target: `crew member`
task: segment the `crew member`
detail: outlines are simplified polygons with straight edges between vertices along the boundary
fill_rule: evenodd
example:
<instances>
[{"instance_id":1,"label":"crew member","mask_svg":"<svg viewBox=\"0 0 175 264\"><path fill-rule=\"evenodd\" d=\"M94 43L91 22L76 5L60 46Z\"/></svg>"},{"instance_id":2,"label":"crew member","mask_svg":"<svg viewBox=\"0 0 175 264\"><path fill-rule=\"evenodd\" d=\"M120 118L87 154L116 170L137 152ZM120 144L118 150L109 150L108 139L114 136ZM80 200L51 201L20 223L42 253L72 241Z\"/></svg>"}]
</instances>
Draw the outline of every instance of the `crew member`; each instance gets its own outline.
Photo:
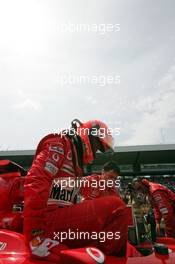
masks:
<instances>
[{"instance_id":1,"label":"crew member","mask_svg":"<svg viewBox=\"0 0 175 264\"><path fill-rule=\"evenodd\" d=\"M146 179L143 179L138 177L133 180L133 186L135 190L147 195L151 203L154 208L154 212L156 221L156 229L158 234L160 234L160 224L161 218L163 218L165 223L165 227L166 235L169 237L175 237L175 193L174 193L166 187L160 184L152 182Z\"/></svg>"},{"instance_id":2,"label":"crew member","mask_svg":"<svg viewBox=\"0 0 175 264\"><path fill-rule=\"evenodd\" d=\"M96 174L88 176L84 178L85 183L83 187L81 188L82 200L87 200L106 196L113 195L120 197L119 196L119 192L118 192L120 185L119 177L120 171L120 169L114 161L110 161L106 163L105 163L102 170L102 174L100 175Z\"/></svg>"}]
</instances>

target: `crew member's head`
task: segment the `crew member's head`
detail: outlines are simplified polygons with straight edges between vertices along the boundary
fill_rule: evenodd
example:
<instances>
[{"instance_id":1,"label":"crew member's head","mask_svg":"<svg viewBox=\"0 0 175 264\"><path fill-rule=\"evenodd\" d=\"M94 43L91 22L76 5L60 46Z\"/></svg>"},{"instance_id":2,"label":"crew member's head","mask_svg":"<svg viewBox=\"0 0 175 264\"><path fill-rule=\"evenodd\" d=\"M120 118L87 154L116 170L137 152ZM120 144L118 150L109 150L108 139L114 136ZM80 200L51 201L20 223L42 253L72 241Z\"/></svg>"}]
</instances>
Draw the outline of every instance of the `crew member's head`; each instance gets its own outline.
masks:
<instances>
[{"instance_id":1,"label":"crew member's head","mask_svg":"<svg viewBox=\"0 0 175 264\"><path fill-rule=\"evenodd\" d=\"M141 177L137 177L133 179L132 184L133 187L136 192L147 193L149 192L149 181L146 179Z\"/></svg>"},{"instance_id":2,"label":"crew member's head","mask_svg":"<svg viewBox=\"0 0 175 264\"><path fill-rule=\"evenodd\" d=\"M106 124L99 120L91 120L87 122L81 122L77 119L72 120L72 127L76 132L81 139L83 151L83 164L90 164L95 158L96 153L98 150L102 152L113 151L114 146L114 142L111 131L107 126Z\"/></svg>"},{"instance_id":3,"label":"crew member's head","mask_svg":"<svg viewBox=\"0 0 175 264\"><path fill-rule=\"evenodd\" d=\"M108 161L110 162L105 163L103 167L102 172L103 177L105 180L114 179L114 180L117 179L117 178L120 174L120 169L117 164L117 163L113 161Z\"/></svg>"}]
</instances>

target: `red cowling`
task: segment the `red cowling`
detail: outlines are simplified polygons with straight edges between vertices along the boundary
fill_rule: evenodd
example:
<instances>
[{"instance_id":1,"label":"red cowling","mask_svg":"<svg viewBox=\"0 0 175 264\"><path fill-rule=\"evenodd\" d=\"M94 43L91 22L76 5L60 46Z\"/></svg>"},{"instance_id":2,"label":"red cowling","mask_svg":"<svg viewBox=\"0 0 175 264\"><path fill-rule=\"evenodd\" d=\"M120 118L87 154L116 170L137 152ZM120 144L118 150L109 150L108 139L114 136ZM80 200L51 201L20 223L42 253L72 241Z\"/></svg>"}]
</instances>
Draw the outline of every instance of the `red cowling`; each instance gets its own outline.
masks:
<instances>
[{"instance_id":1,"label":"red cowling","mask_svg":"<svg viewBox=\"0 0 175 264\"><path fill-rule=\"evenodd\" d=\"M50 264L50 262L33 259L30 258L30 253L28 248L26 245L24 236L20 234L11 231L5 230L1 230L0 233L0 263L3 264L28 264L45 263ZM89 248L71 249L61 251L60 260L61 258L60 263L56 263L59 264L69 264L67 263L76 264L91 264L104 263L105 257L103 253L98 249L90 247Z\"/></svg>"},{"instance_id":2,"label":"red cowling","mask_svg":"<svg viewBox=\"0 0 175 264\"><path fill-rule=\"evenodd\" d=\"M19 212L14 212L14 205L15 207L16 205L15 210L21 206L22 208L24 198L23 191L24 177L22 177L22 175L24 171L21 167L14 163L8 160L0 160L0 192L1 196L0 205L0 228L4 228L15 231L20 232L22 231L22 214Z\"/></svg>"},{"instance_id":3,"label":"red cowling","mask_svg":"<svg viewBox=\"0 0 175 264\"><path fill-rule=\"evenodd\" d=\"M34 260L29 257L29 252L28 248L25 244L25 240L23 235L11 231L5 230L0 230L0 264L51 264L51 262ZM140 257L135 255L135 251L132 246L128 245L130 253L133 249L133 254L129 257L121 258L113 256L107 256L105 259L105 264L156 264L164 263L169 264L175 264L175 239L165 238L160 238L157 242L166 244L172 251L167 255L152 254L148 256L144 257ZM104 263L104 256L102 252L95 248L89 247L90 248L70 249L61 251L61 259L59 264L91 264Z\"/></svg>"}]
</instances>

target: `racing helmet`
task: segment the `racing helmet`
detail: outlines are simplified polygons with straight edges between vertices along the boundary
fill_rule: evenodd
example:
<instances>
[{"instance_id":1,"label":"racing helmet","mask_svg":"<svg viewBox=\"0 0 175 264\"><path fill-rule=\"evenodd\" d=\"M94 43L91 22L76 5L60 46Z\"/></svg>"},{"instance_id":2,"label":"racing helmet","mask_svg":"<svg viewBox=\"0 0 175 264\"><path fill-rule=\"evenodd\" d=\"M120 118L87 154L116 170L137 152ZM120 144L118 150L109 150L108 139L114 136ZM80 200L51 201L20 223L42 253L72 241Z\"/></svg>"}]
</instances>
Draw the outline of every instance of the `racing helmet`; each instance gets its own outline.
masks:
<instances>
[{"instance_id":1,"label":"racing helmet","mask_svg":"<svg viewBox=\"0 0 175 264\"><path fill-rule=\"evenodd\" d=\"M106 124L99 120L90 120L86 122L82 122L77 119L74 119L71 124L73 129L75 129L76 133L80 136L82 142L83 148L83 162L84 164L88 164L92 162L95 158L95 154L97 150L98 150L102 151L100 152L113 151L114 147L114 141L112 136L111 131Z\"/></svg>"}]
</instances>

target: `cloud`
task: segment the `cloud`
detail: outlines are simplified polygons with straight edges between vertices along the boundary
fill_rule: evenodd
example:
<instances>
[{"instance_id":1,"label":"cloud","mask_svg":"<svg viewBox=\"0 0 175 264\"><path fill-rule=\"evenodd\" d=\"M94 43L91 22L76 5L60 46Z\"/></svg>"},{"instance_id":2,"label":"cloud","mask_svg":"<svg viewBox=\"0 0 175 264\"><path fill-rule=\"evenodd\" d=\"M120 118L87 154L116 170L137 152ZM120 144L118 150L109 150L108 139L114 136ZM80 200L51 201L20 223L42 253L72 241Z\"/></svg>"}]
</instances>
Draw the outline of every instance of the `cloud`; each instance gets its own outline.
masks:
<instances>
[{"instance_id":1,"label":"cloud","mask_svg":"<svg viewBox=\"0 0 175 264\"><path fill-rule=\"evenodd\" d=\"M41 106L40 102L37 101L33 99L31 99L29 95L24 93L25 92L19 89L17 92L18 97L17 98L18 103L17 101L14 105L13 103L12 107L13 109L22 110L39 111L41 110Z\"/></svg>"},{"instance_id":2,"label":"cloud","mask_svg":"<svg viewBox=\"0 0 175 264\"><path fill-rule=\"evenodd\" d=\"M165 76L159 81L158 86L159 89L157 90L151 95L144 98L140 98L136 106L137 111L140 112L140 120L136 122L131 125L131 129L133 129L132 137L124 142L126 145L149 144L162 143L166 143L166 133L169 134L173 133L172 128L173 122L175 125L175 65L173 65Z\"/></svg>"},{"instance_id":3,"label":"cloud","mask_svg":"<svg viewBox=\"0 0 175 264\"><path fill-rule=\"evenodd\" d=\"M30 99L26 99L26 100L20 103L14 105L13 108L16 109L24 109L28 110L39 111L41 108L40 104L37 102Z\"/></svg>"}]
</instances>

